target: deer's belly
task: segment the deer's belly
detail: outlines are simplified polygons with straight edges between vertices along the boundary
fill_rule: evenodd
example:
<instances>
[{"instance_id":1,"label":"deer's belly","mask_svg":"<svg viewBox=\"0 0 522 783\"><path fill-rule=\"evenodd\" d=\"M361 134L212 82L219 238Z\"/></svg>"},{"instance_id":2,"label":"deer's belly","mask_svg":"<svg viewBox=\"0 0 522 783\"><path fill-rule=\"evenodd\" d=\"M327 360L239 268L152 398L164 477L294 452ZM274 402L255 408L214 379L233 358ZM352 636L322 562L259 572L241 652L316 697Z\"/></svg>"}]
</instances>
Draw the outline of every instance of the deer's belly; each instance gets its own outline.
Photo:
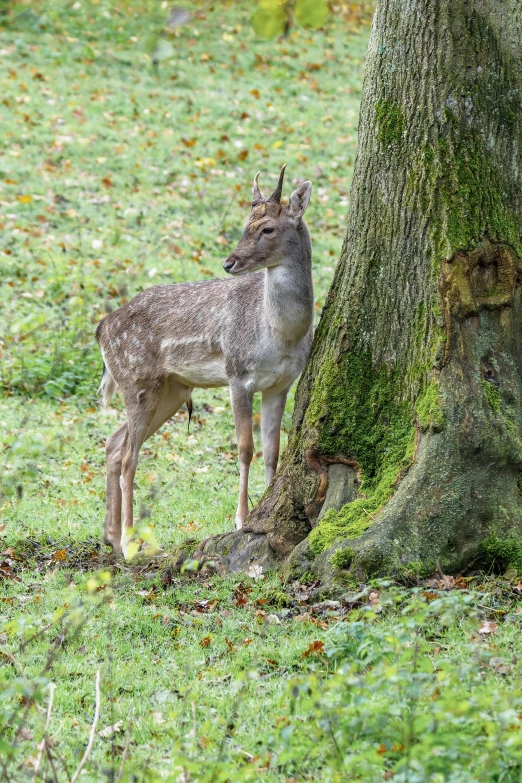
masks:
<instances>
[{"instance_id":1,"label":"deer's belly","mask_svg":"<svg viewBox=\"0 0 522 783\"><path fill-rule=\"evenodd\" d=\"M168 372L182 383L190 387L209 388L227 386L229 382L225 368L225 361L220 357L213 357L195 362L179 360L168 364Z\"/></svg>"}]
</instances>

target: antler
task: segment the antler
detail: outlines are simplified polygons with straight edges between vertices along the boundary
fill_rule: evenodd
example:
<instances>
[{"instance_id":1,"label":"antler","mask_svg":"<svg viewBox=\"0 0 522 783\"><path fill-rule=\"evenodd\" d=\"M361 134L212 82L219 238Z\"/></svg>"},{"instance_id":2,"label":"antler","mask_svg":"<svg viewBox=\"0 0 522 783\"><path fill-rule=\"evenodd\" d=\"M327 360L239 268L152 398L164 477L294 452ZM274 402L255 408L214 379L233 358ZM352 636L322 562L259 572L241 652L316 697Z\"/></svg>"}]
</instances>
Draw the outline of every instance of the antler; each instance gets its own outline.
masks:
<instances>
[{"instance_id":1,"label":"antler","mask_svg":"<svg viewBox=\"0 0 522 783\"><path fill-rule=\"evenodd\" d=\"M259 188L258 183L258 178L261 172L257 172L254 178L253 186L252 191L253 197L252 204L253 206L260 202L264 200Z\"/></svg>"},{"instance_id":2,"label":"antler","mask_svg":"<svg viewBox=\"0 0 522 783\"><path fill-rule=\"evenodd\" d=\"M278 183L274 191L268 200L269 201L274 203L279 204L281 199L283 184L285 170L287 164L285 163L282 167L280 173Z\"/></svg>"}]
</instances>

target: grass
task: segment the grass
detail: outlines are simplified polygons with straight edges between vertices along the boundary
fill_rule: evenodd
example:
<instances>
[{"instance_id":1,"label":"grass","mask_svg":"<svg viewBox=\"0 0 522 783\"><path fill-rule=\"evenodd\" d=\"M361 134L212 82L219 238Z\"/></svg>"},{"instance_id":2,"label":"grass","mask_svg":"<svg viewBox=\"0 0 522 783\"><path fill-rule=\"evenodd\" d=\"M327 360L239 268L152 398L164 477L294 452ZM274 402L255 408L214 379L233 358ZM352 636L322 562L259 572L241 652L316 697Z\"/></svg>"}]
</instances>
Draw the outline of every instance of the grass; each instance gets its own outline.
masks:
<instances>
[{"instance_id":1,"label":"grass","mask_svg":"<svg viewBox=\"0 0 522 783\"><path fill-rule=\"evenodd\" d=\"M254 37L249 2L190 4L192 19L162 34L175 53L155 69L143 50L165 25L165 3L51 0L13 5L0 31L1 124L0 173L0 337L2 482L0 492L0 775L6 782L33 779L43 730L36 703L45 714L55 684L47 747L57 766L54 775L46 750L37 778L69 780L85 749L94 714L96 671L101 671L101 715L82 781L115 781L124 758L123 780L146 781L359 781L520 781L520 587L515 574L448 585L435 579L416 589L356 586L335 604L323 603L319 585L283 582L278 574L224 575L211 571L172 575L163 552L126 564L99 546L104 504L104 440L123 419L121 403L102 413L94 397L102 365L92 334L98 319L146 286L223 275L221 263L238 238L248 210L252 175L261 168L261 189L272 188L281 163L288 162L288 186L309 177L315 185L307 220L313 237L316 310L319 314L342 244L356 141L357 116L368 27L352 7L317 33L294 29L286 40L266 42ZM232 529L238 481L237 452L229 401L225 390L196 391L196 418L187 434L187 413L181 410L142 450L135 495L141 522L167 552L188 537L199 539ZM258 431L250 495L254 503L264 488ZM290 395L283 428L289 429L293 401Z\"/></svg>"}]
</instances>

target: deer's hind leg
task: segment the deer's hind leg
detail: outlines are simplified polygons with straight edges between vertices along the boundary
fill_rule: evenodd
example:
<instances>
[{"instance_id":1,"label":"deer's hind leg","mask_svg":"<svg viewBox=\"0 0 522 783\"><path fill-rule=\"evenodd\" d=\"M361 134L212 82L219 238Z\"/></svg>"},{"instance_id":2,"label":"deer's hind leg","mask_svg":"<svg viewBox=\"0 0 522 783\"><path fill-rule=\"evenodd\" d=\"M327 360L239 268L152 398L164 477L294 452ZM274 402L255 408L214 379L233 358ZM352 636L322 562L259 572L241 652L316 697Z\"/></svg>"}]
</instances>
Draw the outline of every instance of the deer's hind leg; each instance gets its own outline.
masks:
<instances>
[{"instance_id":1,"label":"deer's hind leg","mask_svg":"<svg viewBox=\"0 0 522 783\"><path fill-rule=\"evenodd\" d=\"M162 425L168 419L179 409L183 403L189 401L191 389L177 382L166 382L161 386L141 391L136 397L137 404L131 399L131 406L127 406L128 417L127 422L127 432L122 445L121 475L120 480L122 496L122 525L120 543L121 550L126 553L127 546L132 537L129 531L133 526L133 500L134 480L138 459L139 451L144 441L155 433Z\"/></svg>"},{"instance_id":2,"label":"deer's hind leg","mask_svg":"<svg viewBox=\"0 0 522 783\"><path fill-rule=\"evenodd\" d=\"M106 513L104 525L104 543L111 545L118 550L120 545L121 533L121 513L122 499L120 483L121 469L122 462L121 457L122 447L127 431L127 424L123 423L106 441L106 467L107 471L106 482Z\"/></svg>"}]
</instances>

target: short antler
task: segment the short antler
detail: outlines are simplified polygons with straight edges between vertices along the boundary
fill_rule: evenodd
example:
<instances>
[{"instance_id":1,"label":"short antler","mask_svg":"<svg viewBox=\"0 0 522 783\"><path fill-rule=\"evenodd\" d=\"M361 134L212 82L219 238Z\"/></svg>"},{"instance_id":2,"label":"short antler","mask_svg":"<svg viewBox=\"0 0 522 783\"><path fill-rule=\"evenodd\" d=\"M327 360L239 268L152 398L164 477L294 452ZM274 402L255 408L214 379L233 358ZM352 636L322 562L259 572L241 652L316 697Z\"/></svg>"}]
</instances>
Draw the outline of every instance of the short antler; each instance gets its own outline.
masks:
<instances>
[{"instance_id":1,"label":"short antler","mask_svg":"<svg viewBox=\"0 0 522 783\"><path fill-rule=\"evenodd\" d=\"M280 173L278 183L274 191L268 200L269 201L274 203L279 204L281 200L283 184L285 170L286 168L286 162L282 167Z\"/></svg>"},{"instance_id":2,"label":"short antler","mask_svg":"<svg viewBox=\"0 0 522 783\"><path fill-rule=\"evenodd\" d=\"M253 194L252 207L264 200L259 188L258 184L258 180L260 173L258 171L254 178L252 193Z\"/></svg>"}]
</instances>

